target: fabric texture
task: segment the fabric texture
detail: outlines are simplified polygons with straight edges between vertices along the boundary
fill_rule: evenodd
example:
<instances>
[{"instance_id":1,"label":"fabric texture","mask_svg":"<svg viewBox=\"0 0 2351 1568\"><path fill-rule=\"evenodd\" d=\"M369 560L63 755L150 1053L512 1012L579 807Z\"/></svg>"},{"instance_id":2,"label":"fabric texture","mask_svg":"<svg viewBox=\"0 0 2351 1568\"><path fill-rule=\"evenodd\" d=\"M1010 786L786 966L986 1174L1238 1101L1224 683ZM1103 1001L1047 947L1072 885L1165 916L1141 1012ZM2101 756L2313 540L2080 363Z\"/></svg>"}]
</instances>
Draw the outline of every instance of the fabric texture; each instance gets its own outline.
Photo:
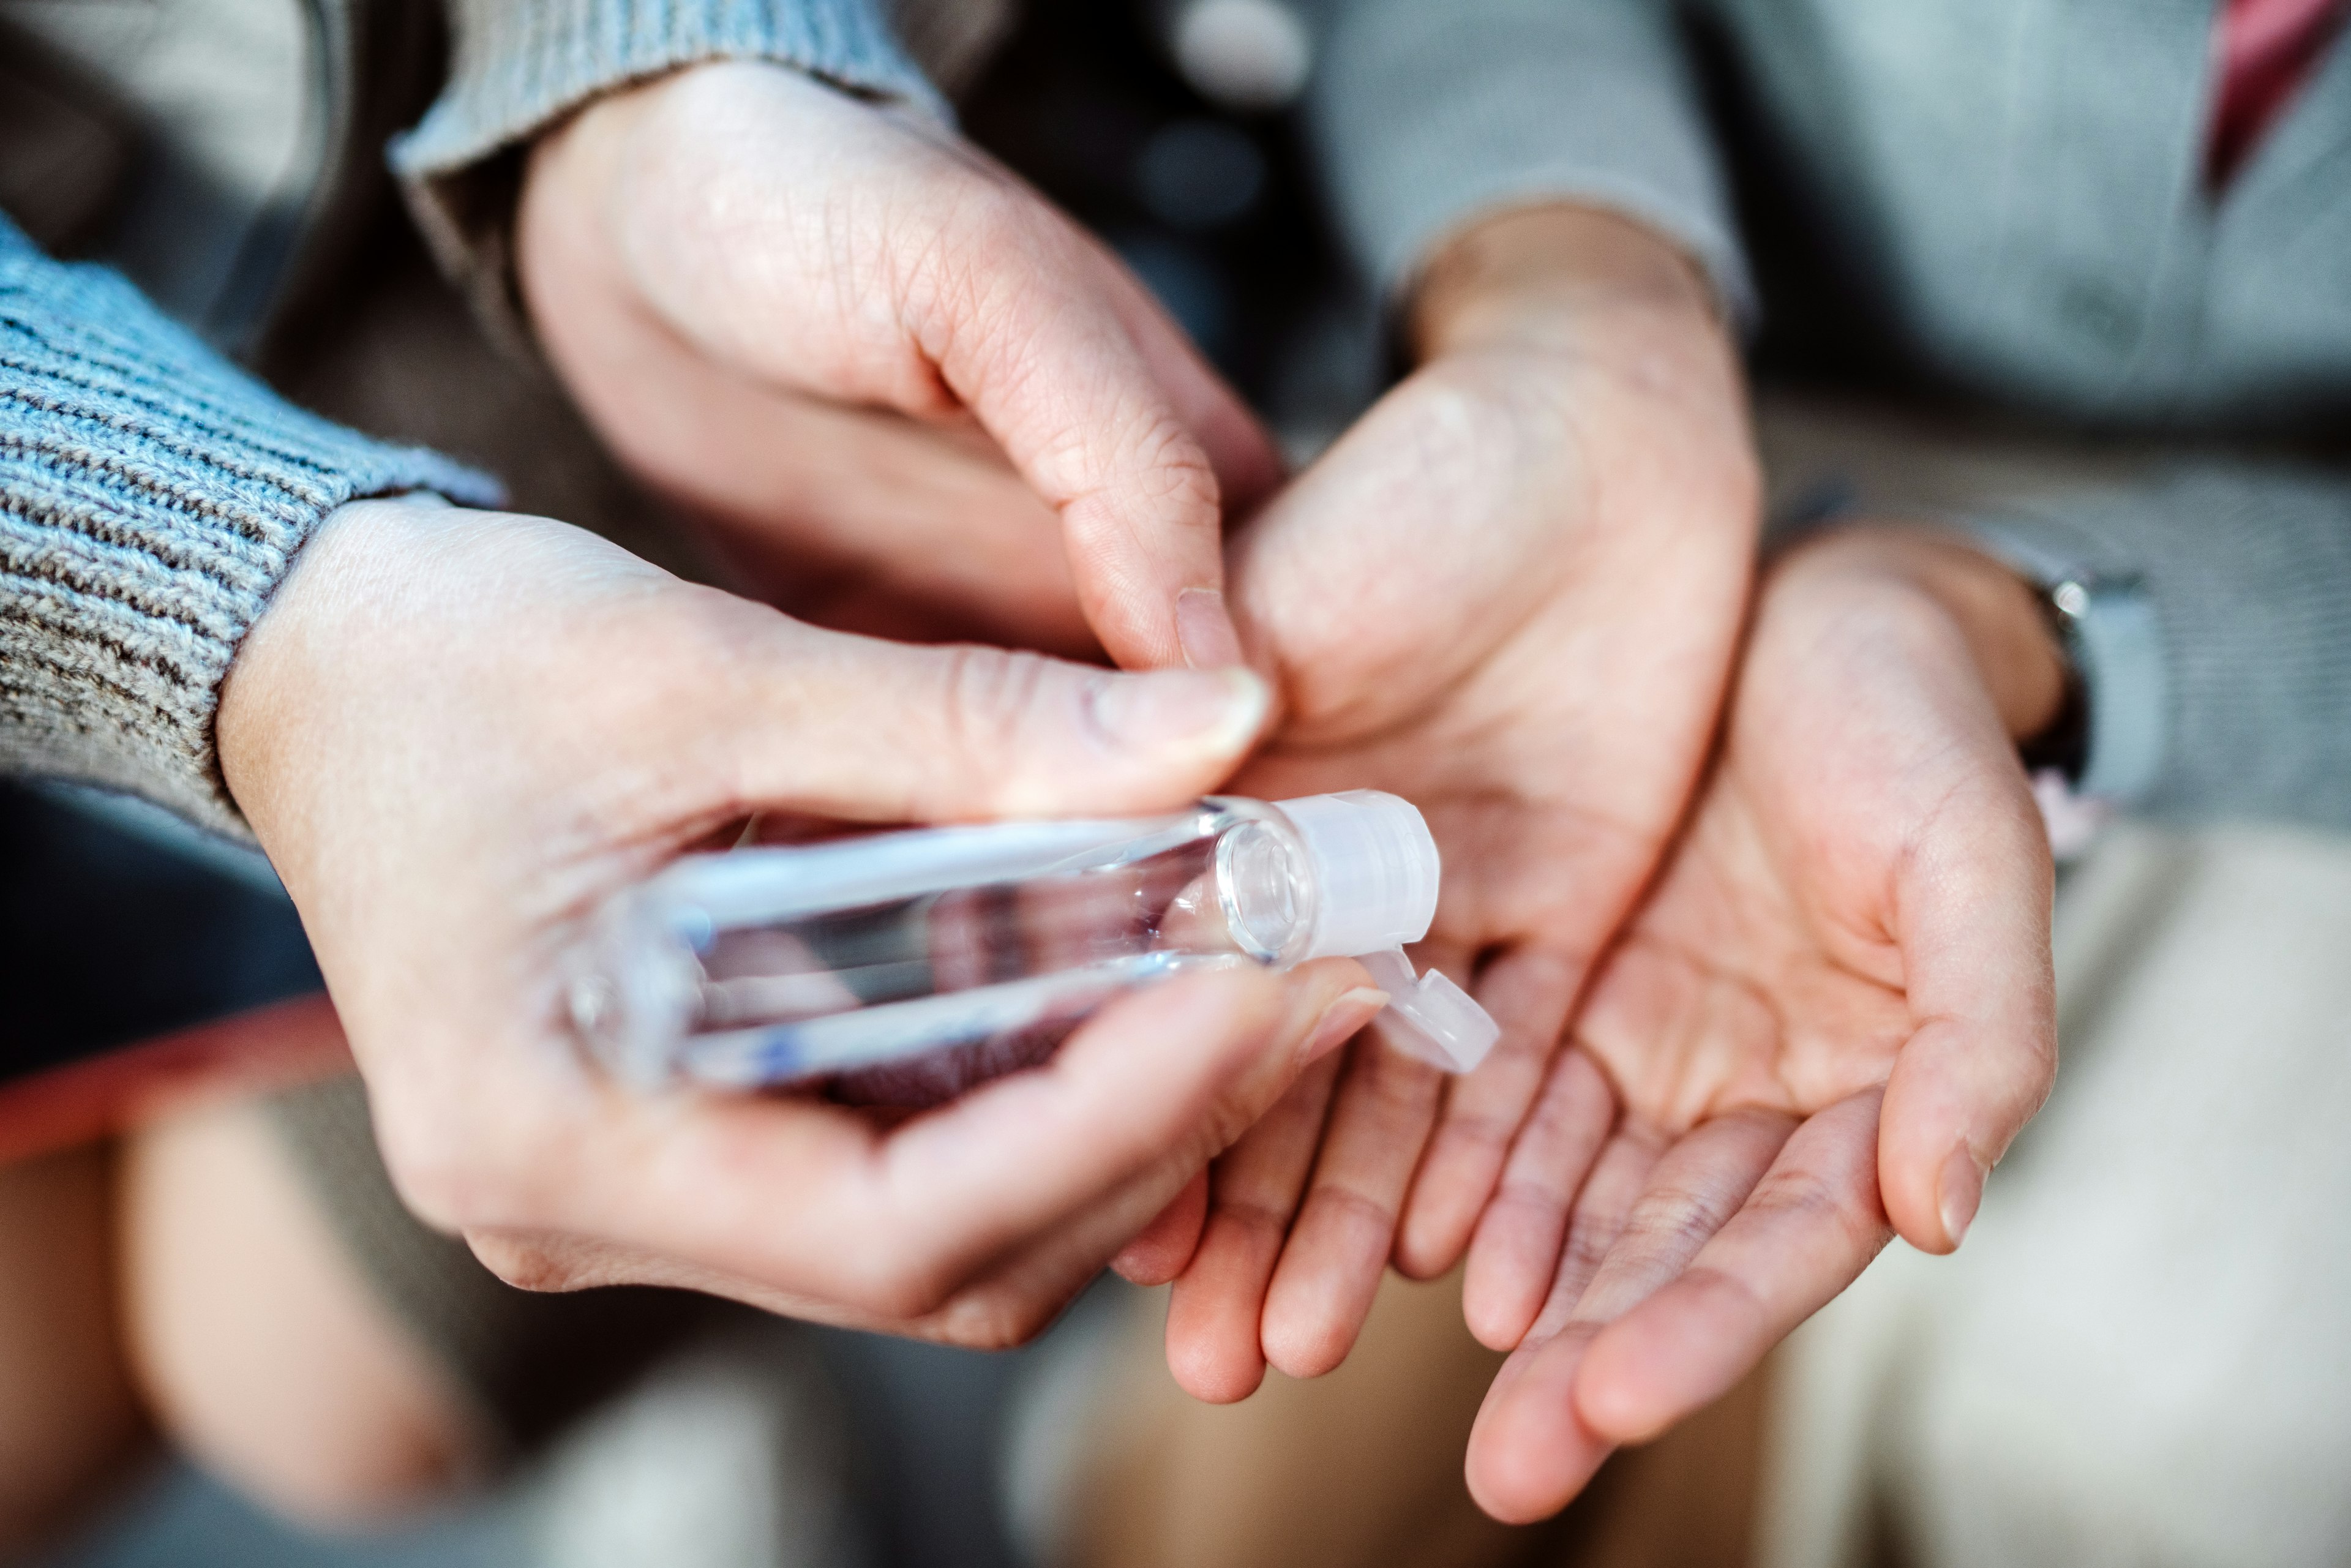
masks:
<instances>
[{"instance_id":1,"label":"fabric texture","mask_svg":"<svg viewBox=\"0 0 2351 1568\"><path fill-rule=\"evenodd\" d=\"M2316 54L2217 200L2206 185L2217 68L2211 0L1471 0L1440 8L1404 0L1325 0L1324 50L1310 112L1345 236L1360 264L1392 288L1411 277L1446 235L1486 210L1541 200L1594 203L1649 222L1703 262L1734 300L1750 276L1780 347L1805 363L1878 368L1910 394L2073 433L2244 449L2144 480L1950 520L2145 583L2169 668L2130 685L2165 693L2164 758L2135 806L2172 818L2255 816L2351 826L2351 47ZM1734 228L1722 165L1736 156L1754 225ZM1719 44L1715 95L1693 88L1701 35ZM2307 449L2308 465L2261 457L2288 443Z\"/></svg>"},{"instance_id":2,"label":"fabric texture","mask_svg":"<svg viewBox=\"0 0 2351 1568\"><path fill-rule=\"evenodd\" d=\"M1750 1563L1758 1568L1983 1568L2340 1563L2351 1556L2351 1360L2344 1355L2341 1304L2351 1292L2351 1242L2340 1222L2340 1196L2351 1184L2351 844L2337 835L2237 827L2184 834L2124 824L2060 887L2054 914L2057 1013L2064 1064L2052 1096L1991 1177L1964 1248L1945 1259L1895 1245L1789 1340L1776 1361L1770 1489Z\"/></svg>"},{"instance_id":3,"label":"fabric texture","mask_svg":"<svg viewBox=\"0 0 2351 1568\"><path fill-rule=\"evenodd\" d=\"M449 172L527 138L552 120L600 92L684 64L725 57L773 60L792 65L852 90L929 103L936 97L869 0L448 0L455 36L455 60L447 89L415 130L394 143L392 163L404 177L414 179Z\"/></svg>"},{"instance_id":4,"label":"fabric texture","mask_svg":"<svg viewBox=\"0 0 2351 1568\"><path fill-rule=\"evenodd\" d=\"M57 264L0 218L0 768L70 778L139 793L221 831L243 832L219 769L213 727L221 688L237 648L306 540L327 513L351 498L423 488L476 505L496 500L494 483L428 452L381 444L289 407L161 315L120 277L94 267Z\"/></svg>"},{"instance_id":5,"label":"fabric texture","mask_svg":"<svg viewBox=\"0 0 2351 1568\"><path fill-rule=\"evenodd\" d=\"M1385 299L1407 288L1441 239L1481 217L1524 203L1565 197L1618 211L1670 236L1704 269L1731 315L1751 317L1753 290L1722 177L1667 8L1644 0L1326 0L1317 14L1318 61L1304 109L1305 129L1329 184L1331 204L1355 262Z\"/></svg>"},{"instance_id":6,"label":"fabric texture","mask_svg":"<svg viewBox=\"0 0 2351 1568\"><path fill-rule=\"evenodd\" d=\"M2161 765L2136 805L2144 814L2179 821L2229 815L2351 826L2351 476L2333 470L2218 462L2179 468L2148 482L1970 520L1976 533L1997 545L2016 540L2096 576L2137 578L2155 611L2165 663Z\"/></svg>"},{"instance_id":7,"label":"fabric texture","mask_svg":"<svg viewBox=\"0 0 2351 1568\"><path fill-rule=\"evenodd\" d=\"M725 58L768 60L795 67L849 90L946 112L933 86L901 47L872 0L445 0L455 40L455 61L446 89L417 127L392 142L390 160L433 253L493 338L512 353L527 354L530 338L512 280L511 227L519 193L519 151L534 133L599 94L689 63Z\"/></svg>"}]
</instances>

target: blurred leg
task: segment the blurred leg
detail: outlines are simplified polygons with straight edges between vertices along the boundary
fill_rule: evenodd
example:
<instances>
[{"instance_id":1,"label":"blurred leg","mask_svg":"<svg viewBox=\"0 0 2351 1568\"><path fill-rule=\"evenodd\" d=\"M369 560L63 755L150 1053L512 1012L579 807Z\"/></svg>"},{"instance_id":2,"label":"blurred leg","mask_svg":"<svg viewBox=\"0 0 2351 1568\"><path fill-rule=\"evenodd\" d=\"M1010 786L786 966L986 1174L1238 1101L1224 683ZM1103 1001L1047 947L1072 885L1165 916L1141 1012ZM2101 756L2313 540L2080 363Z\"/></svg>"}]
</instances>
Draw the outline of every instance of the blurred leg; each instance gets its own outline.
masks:
<instances>
[{"instance_id":1,"label":"blurred leg","mask_svg":"<svg viewBox=\"0 0 2351 1568\"><path fill-rule=\"evenodd\" d=\"M1063 1563L1070 1568L1740 1568L1750 1561L1761 1483L1770 1365L1649 1446L1618 1453L1561 1519L1528 1529L1500 1526L1477 1511L1461 1480L1468 1426L1501 1358L1474 1343L1462 1323L1458 1277L1420 1286L1387 1276L1362 1341L1338 1371L1305 1383L1271 1373L1259 1393L1238 1406L1207 1406L1180 1393L1159 1360L1164 1291L1138 1297L1122 1343L1109 1354L1081 1441Z\"/></svg>"},{"instance_id":2,"label":"blurred leg","mask_svg":"<svg viewBox=\"0 0 2351 1568\"><path fill-rule=\"evenodd\" d=\"M148 1130L126 1147L121 1185L125 1307L132 1361L161 1425L197 1460L271 1507L316 1524L355 1525L427 1500L464 1477L484 1458L464 1400L354 1268L256 1103L188 1115Z\"/></svg>"},{"instance_id":3,"label":"blurred leg","mask_svg":"<svg viewBox=\"0 0 2351 1568\"><path fill-rule=\"evenodd\" d=\"M1511 1562L1531 1542L1530 1533L1492 1523L1476 1510L1462 1480L1462 1458L1474 1413L1501 1358L1476 1344L1463 1325L1458 1277L1423 1286L1389 1276L1352 1356L1333 1374L1304 1383L1270 1372L1259 1393L1240 1404L1216 1407L1190 1400L1165 1372L1161 1343L1165 1292L1139 1296L1122 1343L1101 1381L1071 1501L1070 1563L1092 1568L1476 1568Z\"/></svg>"},{"instance_id":4,"label":"blurred leg","mask_svg":"<svg viewBox=\"0 0 2351 1568\"><path fill-rule=\"evenodd\" d=\"M125 1367L115 1307L110 1150L94 1146L0 1168L0 1559L6 1559L66 1524L126 1469L144 1446L145 1426Z\"/></svg>"},{"instance_id":5,"label":"blurred leg","mask_svg":"<svg viewBox=\"0 0 2351 1568\"><path fill-rule=\"evenodd\" d=\"M2114 830L2060 894L2057 931L2060 1033L2066 1058L2055 1095L1994 1175L1964 1249L1946 1260L1894 1249L1792 1342L1766 1562L1792 1568L1897 1561L1930 1568L2050 1568L2092 1562L2227 1567L2351 1562L2351 1358L2342 1323L2351 1291L2351 1243L2340 1220L2351 1165L2351 838L2241 827L2176 835L2133 825Z\"/></svg>"}]
</instances>

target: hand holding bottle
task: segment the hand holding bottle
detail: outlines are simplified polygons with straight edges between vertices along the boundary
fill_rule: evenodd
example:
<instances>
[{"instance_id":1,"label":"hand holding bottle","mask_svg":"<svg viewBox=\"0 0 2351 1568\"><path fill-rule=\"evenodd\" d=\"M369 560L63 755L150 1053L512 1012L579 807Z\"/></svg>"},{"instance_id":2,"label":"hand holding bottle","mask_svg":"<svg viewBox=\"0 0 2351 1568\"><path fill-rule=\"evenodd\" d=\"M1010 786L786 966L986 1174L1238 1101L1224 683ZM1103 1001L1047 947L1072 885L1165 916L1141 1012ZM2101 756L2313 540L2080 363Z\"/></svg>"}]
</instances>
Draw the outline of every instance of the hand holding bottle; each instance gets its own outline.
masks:
<instances>
[{"instance_id":1,"label":"hand holding bottle","mask_svg":"<svg viewBox=\"0 0 2351 1568\"><path fill-rule=\"evenodd\" d=\"M1253 739L1266 712L1263 686L1243 671L1126 675L977 648L907 648L810 629L758 604L686 584L562 524L407 502L360 502L329 517L240 651L219 714L220 750L229 786L297 901L368 1085L386 1163L406 1200L514 1282L544 1290L634 1281L700 1287L798 1314L975 1343L1005 1343L1034 1331L1212 1155L1278 1097L1306 1060L1362 1027L1380 1002L1352 962L1186 977L1106 1009L1047 1065L908 1120L794 1098L636 1094L584 1061L564 1014L559 957L601 899L757 810L869 822L1169 810L1217 781Z\"/></svg>"}]
</instances>

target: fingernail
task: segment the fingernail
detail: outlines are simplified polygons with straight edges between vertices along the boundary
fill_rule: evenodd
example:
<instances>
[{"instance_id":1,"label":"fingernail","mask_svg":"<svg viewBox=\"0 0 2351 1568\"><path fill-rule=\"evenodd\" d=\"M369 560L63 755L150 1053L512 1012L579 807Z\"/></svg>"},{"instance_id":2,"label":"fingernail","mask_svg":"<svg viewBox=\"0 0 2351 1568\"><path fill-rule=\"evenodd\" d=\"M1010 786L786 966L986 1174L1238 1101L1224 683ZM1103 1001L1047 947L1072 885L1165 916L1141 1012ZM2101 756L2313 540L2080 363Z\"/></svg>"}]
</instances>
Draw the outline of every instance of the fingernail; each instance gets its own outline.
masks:
<instances>
[{"instance_id":1,"label":"fingernail","mask_svg":"<svg viewBox=\"0 0 2351 1568\"><path fill-rule=\"evenodd\" d=\"M1179 643L1186 665L1196 670L1221 669L1244 664L1238 636L1220 590L1200 588L1183 590L1176 598L1176 619Z\"/></svg>"},{"instance_id":2,"label":"fingernail","mask_svg":"<svg viewBox=\"0 0 2351 1568\"><path fill-rule=\"evenodd\" d=\"M1264 681L1244 666L1210 671L1170 670L1107 676L1092 693L1092 712L1098 727L1115 744L1134 750L1238 754L1256 737L1268 714L1271 695Z\"/></svg>"},{"instance_id":3,"label":"fingernail","mask_svg":"<svg viewBox=\"0 0 2351 1568\"><path fill-rule=\"evenodd\" d=\"M1367 1025L1389 1003L1389 993L1374 988L1354 988L1340 995L1322 1011L1301 1053L1301 1061L1310 1063L1339 1047Z\"/></svg>"},{"instance_id":4,"label":"fingernail","mask_svg":"<svg viewBox=\"0 0 2351 1568\"><path fill-rule=\"evenodd\" d=\"M1956 1249L1960 1245L1978 1211L1985 1180L1985 1172L1964 1142L1947 1158L1940 1177L1938 1202L1939 1216L1951 1247Z\"/></svg>"}]
</instances>

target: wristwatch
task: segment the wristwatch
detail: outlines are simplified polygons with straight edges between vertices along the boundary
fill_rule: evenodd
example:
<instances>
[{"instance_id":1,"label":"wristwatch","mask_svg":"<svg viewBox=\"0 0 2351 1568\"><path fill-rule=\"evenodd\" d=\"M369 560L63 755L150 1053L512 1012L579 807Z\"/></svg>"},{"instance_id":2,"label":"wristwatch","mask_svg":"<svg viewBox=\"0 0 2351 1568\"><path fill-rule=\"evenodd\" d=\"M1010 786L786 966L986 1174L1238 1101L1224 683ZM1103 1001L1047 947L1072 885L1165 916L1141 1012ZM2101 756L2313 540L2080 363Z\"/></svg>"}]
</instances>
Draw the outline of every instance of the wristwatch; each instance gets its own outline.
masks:
<instances>
[{"instance_id":1,"label":"wristwatch","mask_svg":"<svg viewBox=\"0 0 2351 1568\"><path fill-rule=\"evenodd\" d=\"M2168 681L2159 623L2139 578L2023 560L2013 549L2003 552L2040 590L2041 606L2067 664L2065 692L2053 724L2019 747L2030 771L2056 770L2075 794L2121 805L2138 800L2152 788L2161 765L2168 716Z\"/></svg>"}]
</instances>

